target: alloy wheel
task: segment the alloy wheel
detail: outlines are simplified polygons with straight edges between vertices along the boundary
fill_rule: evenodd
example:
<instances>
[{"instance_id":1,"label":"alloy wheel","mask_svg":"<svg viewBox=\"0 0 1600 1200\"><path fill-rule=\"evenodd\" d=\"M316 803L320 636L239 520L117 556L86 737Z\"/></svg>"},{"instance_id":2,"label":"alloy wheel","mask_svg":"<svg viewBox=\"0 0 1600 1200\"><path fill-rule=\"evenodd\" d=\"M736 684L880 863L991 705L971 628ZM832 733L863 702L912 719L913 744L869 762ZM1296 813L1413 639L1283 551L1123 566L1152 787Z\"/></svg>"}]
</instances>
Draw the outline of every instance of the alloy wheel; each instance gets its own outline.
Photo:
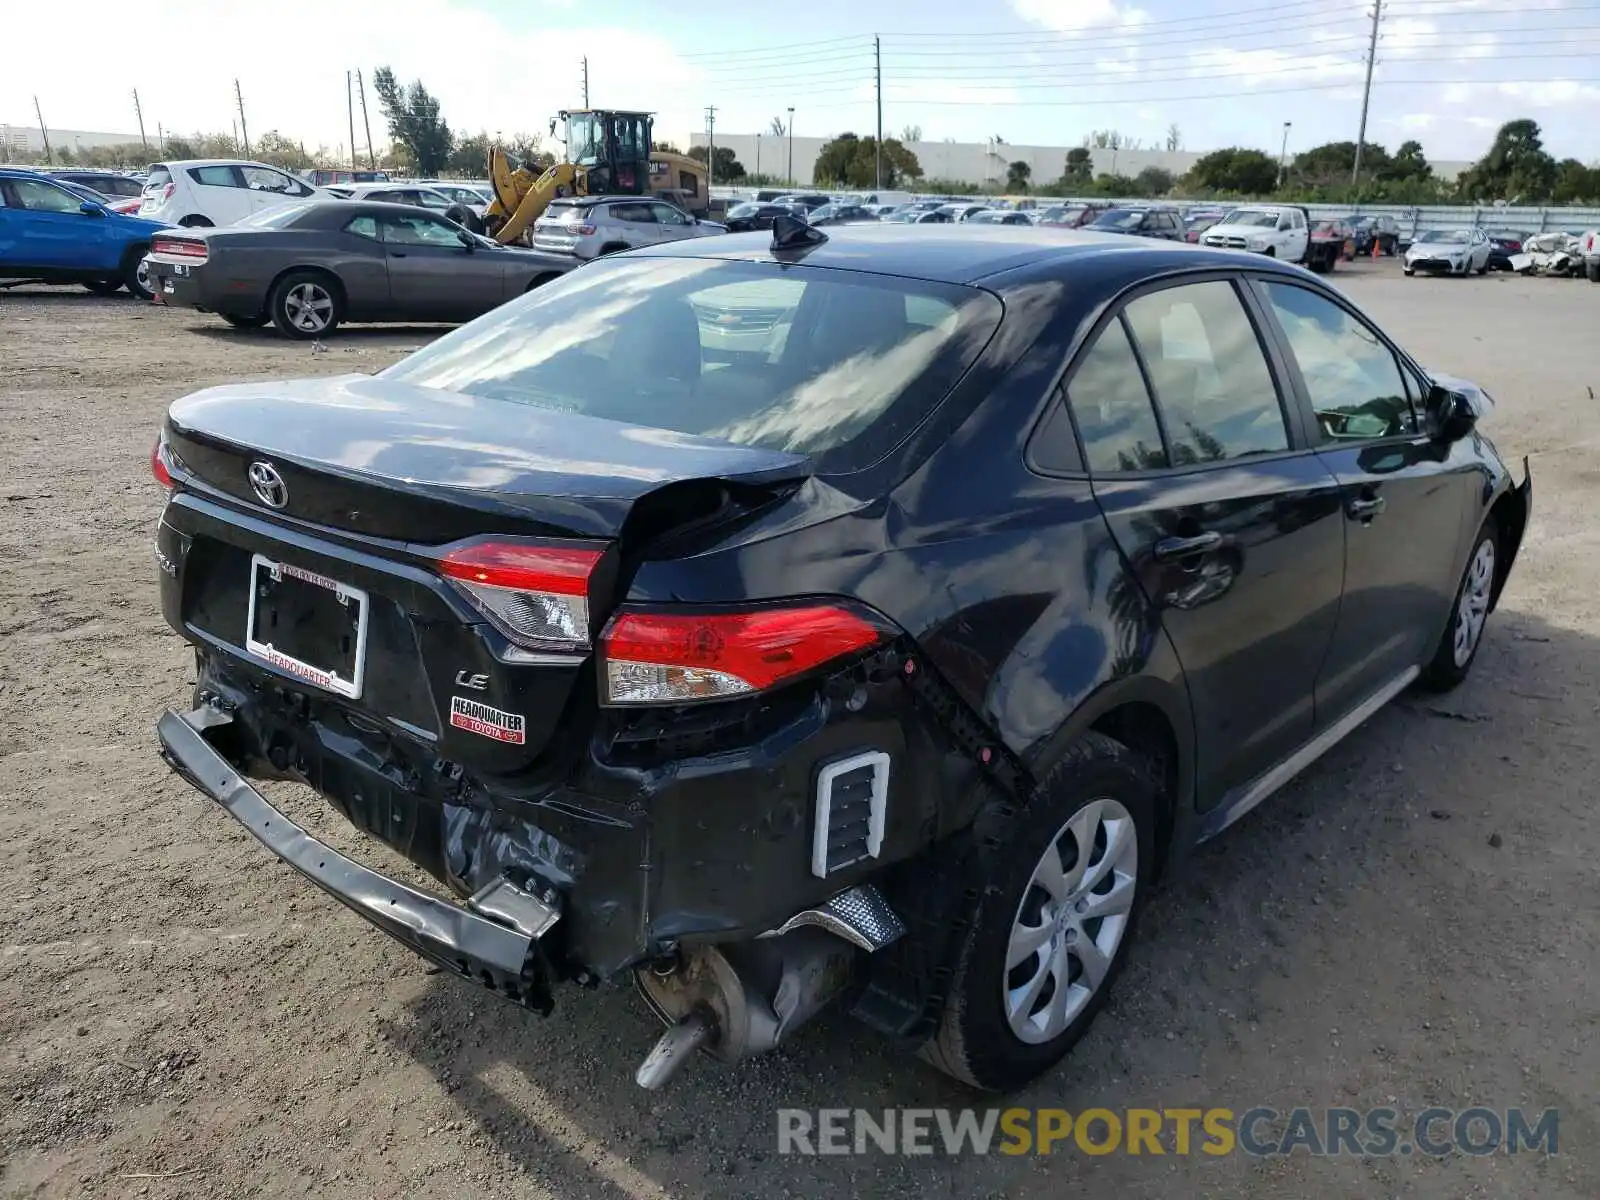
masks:
<instances>
[{"instance_id":1,"label":"alloy wheel","mask_svg":"<svg viewBox=\"0 0 1600 1200\"><path fill-rule=\"evenodd\" d=\"M1051 1041L1065 1031L1103 984L1128 926L1138 883L1138 836L1132 816L1122 804L1111 798L1094 799L1070 816L1046 847L1023 894L1010 933L1002 982L1002 1005L1011 1031L1023 1042L1035 1044Z\"/></svg>"},{"instance_id":2,"label":"alloy wheel","mask_svg":"<svg viewBox=\"0 0 1600 1200\"><path fill-rule=\"evenodd\" d=\"M325 288L313 282L301 282L290 288L284 297L284 307L290 323L297 329L309 333L320 332L327 327L332 314L333 304L332 298Z\"/></svg>"},{"instance_id":3,"label":"alloy wheel","mask_svg":"<svg viewBox=\"0 0 1600 1200\"><path fill-rule=\"evenodd\" d=\"M1479 545L1464 580L1459 601L1453 641L1453 654L1456 667L1464 667L1471 658L1481 636L1487 617L1495 574L1495 544L1492 538L1485 538Z\"/></svg>"}]
</instances>

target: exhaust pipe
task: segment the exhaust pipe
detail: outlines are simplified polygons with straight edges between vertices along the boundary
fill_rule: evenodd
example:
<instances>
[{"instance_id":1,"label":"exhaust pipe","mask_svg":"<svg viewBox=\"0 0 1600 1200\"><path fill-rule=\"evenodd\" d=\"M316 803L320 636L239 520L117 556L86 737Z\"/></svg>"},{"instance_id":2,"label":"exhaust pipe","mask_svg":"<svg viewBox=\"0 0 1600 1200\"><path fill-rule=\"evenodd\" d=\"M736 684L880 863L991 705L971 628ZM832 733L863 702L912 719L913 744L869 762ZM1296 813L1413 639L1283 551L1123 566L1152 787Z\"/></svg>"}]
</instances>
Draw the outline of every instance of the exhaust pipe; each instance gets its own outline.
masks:
<instances>
[{"instance_id":1,"label":"exhaust pipe","mask_svg":"<svg viewBox=\"0 0 1600 1200\"><path fill-rule=\"evenodd\" d=\"M636 1083L649 1090L660 1089L678 1073L695 1050L703 1049L728 1064L773 1049L847 988L863 953L878 950L904 932L904 926L875 889L858 888L844 894L860 903L835 903L797 915L772 935L741 943L693 946L670 960L639 969L634 978L647 1003L669 1026L636 1071Z\"/></svg>"}]
</instances>

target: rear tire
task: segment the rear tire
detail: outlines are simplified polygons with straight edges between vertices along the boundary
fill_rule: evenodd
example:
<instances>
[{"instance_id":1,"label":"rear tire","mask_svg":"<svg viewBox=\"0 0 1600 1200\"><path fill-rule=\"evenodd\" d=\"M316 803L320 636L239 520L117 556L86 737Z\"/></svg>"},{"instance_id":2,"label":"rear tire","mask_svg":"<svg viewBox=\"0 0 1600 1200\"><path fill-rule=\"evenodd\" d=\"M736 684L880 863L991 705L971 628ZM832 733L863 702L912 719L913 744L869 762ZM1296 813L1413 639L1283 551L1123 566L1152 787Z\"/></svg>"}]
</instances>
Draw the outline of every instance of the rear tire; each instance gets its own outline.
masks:
<instances>
[{"instance_id":1,"label":"rear tire","mask_svg":"<svg viewBox=\"0 0 1600 1200\"><path fill-rule=\"evenodd\" d=\"M137 300L148 302L153 298L153 290L149 278L149 271L145 261L147 247L136 247L128 252L123 275L123 281L129 293Z\"/></svg>"},{"instance_id":2,"label":"rear tire","mask_svg":"<svg viewBox=\"0 0 1600 1200\"><path fill-rule=\"evenodd\" d=\"M308 340L327 336L336 329L343 315L343 299L339 288L327 274L308 270L293 270L284 275L273 288L268 303L268 313L279 331L285 336L299 340Z\"/></svg>"},{"instance_id":3,"label":"rear tire","mask_svg":"<svg viewBox=\"0 0 1600 1200\"><path fill-rule=\"evenodd\" d=\"M1600 283L1600 260L1586 262L1585 267L1585 273L1589 282L1594 283Z\"/></svg>"},{"instance_id":4,"label":"rear tire","mask_svg":"<svg viewBox=\"0 0 1600 1200\"><path fill-rule=\"evenodd\" d=\"M1156 795L1147 765L1124 744L1092 732L1076 742L1043 782L1036 800L1018 813L996 850L995 869L975 904L970 931L959 957L938 1032L921 1050L921 1056L944 1073L982 1090L1012 1091L1053 1067L1088 1029L1121 969L1155 866Z\"/></svg>"},{"instance_id":5,"label":"rear tire","mask_svg":"<svg viewBox=\"0 0 1600 1200\"><path fill-rule=\"evenodd\" d=\"M194 228L205 228L214 227L214 222L202 215L192 214L181 219L178 223L181 227Z\"/></svg>"},{"instance_id":6,"label":"rear tire","mask_svg":"<svg viewBox=\"0 0 1600 1200\"><path fill-rule=\"evenodd\" d=\"M1476 658L1493 598L1498 565L1499 544L1497 523L1492 515L1480 529L1458 587L1449 622L1430 661L1424 668L1419 679L1420 686L1431 692L1448 692L1465 680Z\"/></svg>"}]
</instances>

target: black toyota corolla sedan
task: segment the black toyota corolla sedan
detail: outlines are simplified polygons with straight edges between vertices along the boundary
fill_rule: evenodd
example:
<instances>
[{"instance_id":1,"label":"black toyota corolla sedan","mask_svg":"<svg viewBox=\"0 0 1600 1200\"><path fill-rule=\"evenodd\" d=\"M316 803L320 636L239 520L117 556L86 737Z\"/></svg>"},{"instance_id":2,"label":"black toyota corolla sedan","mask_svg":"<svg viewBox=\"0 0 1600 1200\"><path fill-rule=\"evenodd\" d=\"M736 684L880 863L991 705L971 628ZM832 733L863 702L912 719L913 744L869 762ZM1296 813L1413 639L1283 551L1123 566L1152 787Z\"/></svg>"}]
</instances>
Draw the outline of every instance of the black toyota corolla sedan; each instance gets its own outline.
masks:
<instances>
[{"instance_id":1,"label":"black toyota corolla sedan","mask_svg":"<svg viewBox=\"0 0 1600 1200\"><path fill-rule=\"evenodd\" d=\"M156 542L164 615L198 655L194 709L164 715L158 730L169 763L311 881L420 954L530 1010L629 972L668 1027L637 1075L657 1087L699 1046L728 1061L773 1047L830 1001L972 1085L1009 1090L1051 1067L1080 1036L1105 999L1153 881L1176 855L1224 830L1408 686L1448 689L1465 678L1523 538L1531 500L1477 426L1490 404L1480 389L1422 367L1349 301L1303 270L1263 258L1094 232L869 225L820 231L783 217L773 232L682 242L604 259L502 307L376 375L214 387L171 404L152 469L169 494ZM326 847L270 805L249 779L294 779L438 879L441 895L398 883Z\"/></svg>"}]
</instances>

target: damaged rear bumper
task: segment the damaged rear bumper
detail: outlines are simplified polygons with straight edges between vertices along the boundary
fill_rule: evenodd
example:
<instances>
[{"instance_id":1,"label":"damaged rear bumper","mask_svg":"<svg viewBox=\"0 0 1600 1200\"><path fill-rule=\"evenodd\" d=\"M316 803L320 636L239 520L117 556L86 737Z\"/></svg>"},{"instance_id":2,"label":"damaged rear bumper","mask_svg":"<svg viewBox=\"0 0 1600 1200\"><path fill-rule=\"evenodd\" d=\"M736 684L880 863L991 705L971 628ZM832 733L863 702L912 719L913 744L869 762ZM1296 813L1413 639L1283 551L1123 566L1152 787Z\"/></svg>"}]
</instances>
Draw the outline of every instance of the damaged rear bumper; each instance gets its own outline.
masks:
<instances>
[{"instance_id":1,"label":"damaged rear bumper","mask_svg":"<svg viewBox=\"0 0 1600 1200\"><path fill-rule=\"evenodd\" d=\"M160 718L157 728L164 758L183 776L218 803L279 858L372 925L436 964L484 985L506 999L544 1014L551 1009L550 979L537 942L560 919L553 892L539 896L503 879L468 901L496 913L494 918L417 890L367 868L318 841L267 801L206 739L206 730L230 723L231 716L215 708L203 706L185 715L169 710Z\"/></svg>"}]
</instances>

